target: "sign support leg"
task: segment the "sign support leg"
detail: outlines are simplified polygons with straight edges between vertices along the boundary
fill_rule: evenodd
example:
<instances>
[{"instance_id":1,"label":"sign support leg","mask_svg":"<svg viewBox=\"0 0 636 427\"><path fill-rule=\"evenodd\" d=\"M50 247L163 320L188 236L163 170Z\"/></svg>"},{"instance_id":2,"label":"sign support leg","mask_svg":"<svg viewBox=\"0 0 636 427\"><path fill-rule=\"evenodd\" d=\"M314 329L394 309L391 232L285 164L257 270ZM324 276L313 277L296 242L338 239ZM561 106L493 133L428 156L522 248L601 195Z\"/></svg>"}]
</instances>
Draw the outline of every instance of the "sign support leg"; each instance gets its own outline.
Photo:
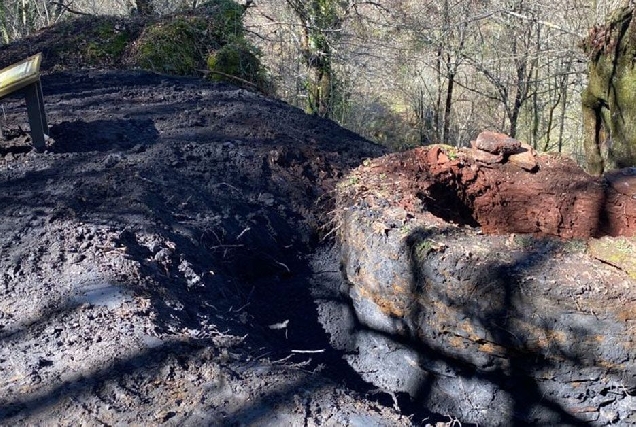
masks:
<instances>
[{"instance_id":1,"label":"sign support leg","mask_svg":"<svg viewBox=\"0 0 636 427\"><path fill-rule=\"evenodd\" d=\"M31 130L31 135L33 144L36 151L43 151L45 148L45 135L48 131L48 127L44 110L44 105L41 84L39 80L25 87L25 93L27 108L29 123Z\"/></svg>"}]
</instances>

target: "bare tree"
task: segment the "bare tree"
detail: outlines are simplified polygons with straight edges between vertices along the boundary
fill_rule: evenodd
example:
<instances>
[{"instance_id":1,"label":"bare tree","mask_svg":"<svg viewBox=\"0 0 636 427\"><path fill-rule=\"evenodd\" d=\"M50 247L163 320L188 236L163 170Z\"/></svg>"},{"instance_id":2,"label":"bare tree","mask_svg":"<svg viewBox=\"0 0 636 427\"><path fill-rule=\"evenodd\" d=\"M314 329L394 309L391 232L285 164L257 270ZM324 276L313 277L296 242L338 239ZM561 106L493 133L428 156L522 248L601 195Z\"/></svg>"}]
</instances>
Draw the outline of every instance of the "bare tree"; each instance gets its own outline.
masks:
<instances>
[{"instance_id":1,"label":"bare tree","mask_svg":"<svg viewBox=\"0 0 636 427\"><path fill-rule=\"evenodd\" d=\"M566 151L579 155L582 130L579 97L586 83L585 57L576 45L594 22L603 20L612 10L627 0L459 0L320 0L244 1L240 4L250 5L247 22L249 33L260 48L282 98L317 114L332 118L364 135L395 147L434 142L465 144L482 128L504 131L530 142L539 149ZM200 5L204 0L6 0L0 3L0 38L6 43L76 13L128 14L134 7L142 14L159 14Z\"/></svg>"},{"instance_id":2,"label":"bare tree","mask_svg":"<svg viewBox=\"0 0 636 427\"><path fill-rule=\"evenodd\" d=\"M0 34L3 43L7 43L25 36L42 27L51 25L58 21L65 13L68 9L68 3L64 0L5 0L0 3Z\"/></svg>"}]
</instances>

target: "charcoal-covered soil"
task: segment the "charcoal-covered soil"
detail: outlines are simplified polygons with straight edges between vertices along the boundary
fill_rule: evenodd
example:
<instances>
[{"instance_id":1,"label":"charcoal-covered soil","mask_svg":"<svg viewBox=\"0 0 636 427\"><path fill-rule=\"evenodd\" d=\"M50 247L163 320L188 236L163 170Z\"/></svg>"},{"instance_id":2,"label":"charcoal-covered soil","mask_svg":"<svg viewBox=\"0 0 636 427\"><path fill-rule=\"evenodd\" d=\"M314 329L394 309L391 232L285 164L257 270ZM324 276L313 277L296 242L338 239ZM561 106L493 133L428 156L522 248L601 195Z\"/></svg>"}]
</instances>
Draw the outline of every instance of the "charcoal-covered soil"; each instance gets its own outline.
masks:
<instances>
[{"instance_id":1,"label":"charcoal-covered soil","mask_svg":"<svg viewBox=\"0 0 636 427\"><path fill-rule=\"evenodd\" d=\"M24 103L20 96L3 101L3 133L0 152L0 425L158 425L406 425L427 423L424 412L409 418L393 408L408 405L376 390L362 380L328 344L328 338L319 323L315 299L336 297L339 278L337 259L329 249L334 182L366 158L381 155L384 150L331 123L278 102L232 86L137 72L85 71L44 75L43 84L51 138L44 153L31 151Z\"/></svg>"}]
</instances>

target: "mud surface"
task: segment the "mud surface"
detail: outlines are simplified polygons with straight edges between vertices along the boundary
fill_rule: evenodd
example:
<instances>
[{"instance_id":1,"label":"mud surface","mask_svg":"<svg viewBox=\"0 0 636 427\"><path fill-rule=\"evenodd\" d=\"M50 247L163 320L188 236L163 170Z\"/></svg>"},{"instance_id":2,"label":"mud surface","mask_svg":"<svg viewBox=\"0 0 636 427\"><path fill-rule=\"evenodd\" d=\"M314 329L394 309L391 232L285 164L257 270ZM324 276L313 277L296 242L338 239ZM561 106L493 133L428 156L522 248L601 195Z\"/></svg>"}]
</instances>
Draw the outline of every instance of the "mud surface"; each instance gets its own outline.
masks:
<instances>
[{"instance_id":1,"label":"mud surface","mask_svg":"<svg viewBox=\"0 0 636 427\"><path fill-rule=\"evenodd\" d=\"M410 418L394 410L394 400L360 378L331 347L318 319L317 300L339 299L340 276L337 258L323 238L333 226L329 222L335 182L365 158L379 156L385 151L330 123L236 87L134 72L86 72L46 74L43 84L51 138L44 154L30 151L25 108L21 97L5 100L0 166L0 423L15 425L51 424L70 425L150 424L185 425L423 425L428 414L421 412Z\"/></svg>"}]
</instances>

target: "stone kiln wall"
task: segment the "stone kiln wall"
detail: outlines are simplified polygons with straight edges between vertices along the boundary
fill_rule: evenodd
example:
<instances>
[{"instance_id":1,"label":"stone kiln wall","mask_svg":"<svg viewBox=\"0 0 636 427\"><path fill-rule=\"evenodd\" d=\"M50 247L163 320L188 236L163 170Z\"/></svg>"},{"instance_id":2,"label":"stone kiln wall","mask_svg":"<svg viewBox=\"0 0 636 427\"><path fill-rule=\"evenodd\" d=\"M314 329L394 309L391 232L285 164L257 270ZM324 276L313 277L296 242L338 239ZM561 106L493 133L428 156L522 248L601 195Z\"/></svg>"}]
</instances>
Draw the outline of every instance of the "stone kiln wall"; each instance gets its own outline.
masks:
<instances>
[{"instance_id":1,"label":"stone kiln wall","mask_svg":"<svg viewBox=\"0 0 636 427\"><path fill-rule=\"evenodd\" d=\"M610 180L608 198L603 182L587 175L570 161L553 157L538 157L529 152L525 159L511 159L510 153L457 150L442 145L378 158L357 169L339 188L343 269L358 325L347 347L358 351L347 358L365 379L391 391L409 393L417 402L437 412L484 425L509 425L515 422L606 425L636 423L636 360L633 352L636 335L636 282L632 273L590 255L587 238L609 231L634 234L634 223L602 207L606 200L617 206ZM633 201L622 199L623 207Z\"/></svg>"}]
</instances>

